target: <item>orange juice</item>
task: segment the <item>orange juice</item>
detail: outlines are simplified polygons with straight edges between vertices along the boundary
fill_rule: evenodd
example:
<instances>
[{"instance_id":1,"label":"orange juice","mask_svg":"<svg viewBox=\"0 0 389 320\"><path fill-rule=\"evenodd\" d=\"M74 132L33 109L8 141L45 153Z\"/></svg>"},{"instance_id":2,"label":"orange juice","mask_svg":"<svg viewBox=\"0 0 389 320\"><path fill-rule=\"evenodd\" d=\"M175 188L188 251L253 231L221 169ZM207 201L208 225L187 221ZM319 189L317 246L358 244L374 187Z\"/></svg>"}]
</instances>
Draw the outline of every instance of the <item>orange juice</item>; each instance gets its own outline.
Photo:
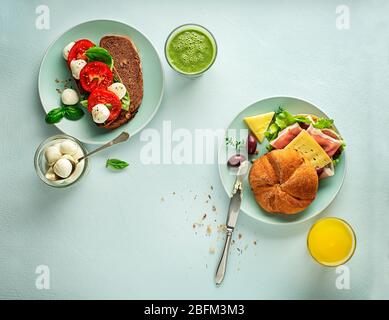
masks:
<instances>
[{"instance_id":1,"label":"orange juice","mask_svg":"<svg viewBox=\"0 0 389 320\"><path fill-rule=\"evenodd\" d=\"M308 234L307 243L309 252L316 261L325 266L338 266L344 264L351 258L355 250L356 244L356 240L354 232L350 225L348 223L341 219L330 217L328 218L324 218L316 222L312 227Z\"/></svg>"}]
</instances>

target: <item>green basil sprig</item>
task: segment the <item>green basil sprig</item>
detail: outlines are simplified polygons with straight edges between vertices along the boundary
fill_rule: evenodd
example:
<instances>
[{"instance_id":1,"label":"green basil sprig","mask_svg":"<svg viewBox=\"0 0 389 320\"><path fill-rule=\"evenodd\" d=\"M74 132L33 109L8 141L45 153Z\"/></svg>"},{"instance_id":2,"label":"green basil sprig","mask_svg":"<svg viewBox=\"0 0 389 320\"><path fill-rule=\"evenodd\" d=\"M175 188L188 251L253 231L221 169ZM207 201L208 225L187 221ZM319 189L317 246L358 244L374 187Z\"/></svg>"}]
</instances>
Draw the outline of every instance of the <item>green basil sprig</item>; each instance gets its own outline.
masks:
<instances>
[{"instance_id":1,"label":"green basil sprig","mask_svg":"<svg viewBox=\"0 0 389 320\"><path fill-rule=\"evenodd\" d=\"M120 170L124 169L125 168L130 165L126 162L118 159L107 159L106 164L107 169L109 167L113 169Z\"/></svg>"},{"instance_id":2,"label":"green basil sprig","mask_svg":"<svg viewBox=\"0 0 389 320\"><path fill-rule=\"evenodd\" d=\"M84 111L81 109L77 107L73 106L62 106L64 107L59 107L52 110L46 115L45 119L46 123L51 124L57 123L61 121L63 117L64 117L69 120L75 121L81 119L84 115Z\"/></svg>"},{"instance_id":3,"label":"green basil sprig","mask_svg":"<svg viewBox=\"0 0 389 320\"><path fill-rule=\"evenodd\" d=\"M128 91L127 91L125 95L121 100L121 106L123 110L127 111L129 110L130 102L130 97Z\"/></svg>"},{"instance_id":4,"label":"green basil sprig","mask_svg":"<svg viewBox=\"0 0 389 320\"><path fill-rule=\"evenodd\" d=\"M109 52L105 49L101 47L96 46L88 49L85 53L87 57L89 62L94 61L100 61L108 65L111 70L113 66L113 59Z\"/></svg>"},{"instance_id":5,"label":"green basil sprig","mask_svg":"<svg viewBox=\"0 0 389 320\"><path fill-rule=\"evenodd\" d=\"M75 121L80 119L83 117L84 113L84 112L81 108L72 106L67 106L65 107L64 108L64 117L69 120Z\"/></svg>"},{"instance_id":6,"label":"green basil sprig","mask_svg":"<svg viewBox=\"0 0 389 320\"><path fill-rule=\"evenodd\" d=\"M88 107L88 100L86 99L82 100L78 103L82 106L82 107L87 109Z\"/></svg>"},{"instance_id":7,"label":"green basil sprig","mask_svg":"<svg viewBox=\"0 0 389 320\"><path fill-rule=\"evenodd\" d=\"M59 107L52 110L46 115L45 119L46 123L51 124L57 123L63 118L64 114L63 107Z\"/></svg>"}]
</instances>

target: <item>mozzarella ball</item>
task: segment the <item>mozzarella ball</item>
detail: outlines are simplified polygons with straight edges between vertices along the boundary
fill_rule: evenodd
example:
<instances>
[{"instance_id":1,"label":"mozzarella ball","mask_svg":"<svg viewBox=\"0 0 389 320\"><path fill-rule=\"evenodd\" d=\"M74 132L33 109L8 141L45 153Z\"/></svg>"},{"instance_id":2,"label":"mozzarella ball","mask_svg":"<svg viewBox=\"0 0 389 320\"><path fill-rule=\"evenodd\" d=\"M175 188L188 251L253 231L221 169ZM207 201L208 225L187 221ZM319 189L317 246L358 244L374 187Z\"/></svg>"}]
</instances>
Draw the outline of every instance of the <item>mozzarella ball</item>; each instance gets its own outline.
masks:
<instances>
[{"instance_id":1,"label":"mozzarella ball","mask_svg":"<svg viewBox=\"0 0 389 320\"><path fill-rule=\"evenodd\" d=\"M53 181L57 180L57 177L52 167L50 167L47 171L45 175L45 177L49 180Z\"/></svg>"},{"instance_id":2,"label":"mozzarella ball","mask_svg":"<svg viewBox=\"0 0 389 320\"><path fill-rule=\"evenodd\" d=\"M74 78L78 80L80 79L80 73L82 69L87 63L86 61L82 59L77 59L79 60L72 60L70 64L71 71Z\"/></svg>"},{"instance_id":3,"label":"mozzarella ball","mask_svg":"<svg viewBox=\"0 0 389 320\"><path fill-rule=\"evenodd\" d=\"M61 158L62 155L57 145L56 145L48 147L45 151L45 157L47 162L49 166L53 165L57 160Z\"/></svg>"},{"instance_id":4,"label":"mozzarella ball","mask_svg":"<svg viewBox=\"0 0 389 320\"><path fill-rule=\"evenodd\" d=\"M66 61L68 58L69 53L72 47L74 46L75 42L70 42L69 44L64 47L63 52L63 56Z\"/></svg>"},{"instance_id":5,"label":"mozzarella ball","mask_svg":"<svg viewBox=\"0 0 389 320\"><path fill-rule=\"evenodd\" d=\"M59 146L61 154L65 154L70 155L72 156L76 154L78 150L78 145L74 142L72 140L66 139Z\"/></svg>"},{"instance_id":6,"label":"mozzarella ball","mask_svg":"<svg viewBox=\"0 0 389 320\"><path fill-rule=\"evenodd\" d=\"M106 105L102 104L96 104L92 109L91 114L92 112L93 121L96 123L104 123L108 118L110 114L110 112Z\"/></svg>"},{"instance_id":7,"label":"mozzarella ball","mask_svg":"<svg viewBox=\"0 0 389 320\"><path fill-rule=\"evenodd\" d=\"M71 162L75 160L73 156L69 154L65 154L63 155L62 155L61 159L64 158L62 159L67 159L71 161Z\"/></svg>"},{"instance_id":8,"label":"mozzarella ball","mask_svg":"<svg viewBox=\"0 0 389 320\"><path fill-rule=\"evenodd\" d=\"M53 169L55 174L60 177L62 178L66 178L69 177L72 171L73 167L71 161L65 158L60 158L54 165Z\"/></svg>"},{"instance_id":9,"label":"mozzarella ball","mask_svg":"<svg viewBox=\"0 0 389 320\"><path fill-rule=\"evenodd\" d=\"M78 148L77 152L73 155L71 156L76 160L77 160L84 156L84 153L81 147L78 147Z\"/></svg>"},{"instance_id":10,"label":"mozzarella ball","mask_svg":"<svg viewBox=\"0 0 389 320\"><path fill-rule=\"evenodd\" d=\"M107 88L107 89L112 92L116 94L120 100L125 96L127 91L125 85L119 82L117 82L112 84Z\"/></svg>"},{"instance_id":11,"label":"mozzarella ball","mask_svg":"<svg viewBox=\"0 0 389 320\"><path fill-rule=\"evenodd\" d=\"M74 105L78 103L79 101L79 99L77 91L73 89L68 88L64 90L61 95L61 99L64 105Z\"/></svg>"}]
</instances>

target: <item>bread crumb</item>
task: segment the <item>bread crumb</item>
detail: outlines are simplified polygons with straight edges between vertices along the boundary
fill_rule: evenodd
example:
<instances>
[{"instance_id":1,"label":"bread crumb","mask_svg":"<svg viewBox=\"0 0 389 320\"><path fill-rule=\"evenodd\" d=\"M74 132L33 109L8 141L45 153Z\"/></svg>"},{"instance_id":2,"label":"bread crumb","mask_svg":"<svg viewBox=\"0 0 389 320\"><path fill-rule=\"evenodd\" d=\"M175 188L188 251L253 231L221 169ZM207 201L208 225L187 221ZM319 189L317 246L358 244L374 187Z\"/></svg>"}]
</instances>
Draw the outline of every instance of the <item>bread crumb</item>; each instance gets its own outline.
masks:
<instances>
[{"instance_id":1,"label":"bread crumb","mask_svg":"<svg viewBox=\"0 0 389 320\"><path fill-rule=\"evenodd\" d=\"M208 225L206 231L206 233L209 237L211 235L212 231L212 229L210 225Z\"/></svg>"},{"instance_id":2,"label":"bread crumb","mask_svg":"<svg viewBox=\"0 0 389 320\"><path fill-rule=\"evenodd\" d=\"M222 224L217 227L217 232L219 233L228 231L227 230L227 228L225 224Z\"/></svg>"},{"instance_id":3,"label":"bread crumb","mask_svg":"<svg viewBox=\"0 0 389 320\"><path fill-rule=\"evenodd\" d=\"M212 254L214 254L216 250L215 249L214 247L210 247L209 249L209 253Z\"/></svg>"},{"instance_id":4,"label":"bread crumb","mask_svg":"<svg viewBox=\"0 0 389 320\"><path fill-rule=\"evenodd\" d=\"M242 238L242 234L238 234L238 239L241 239Z\"/></svg>"}]
</instances>

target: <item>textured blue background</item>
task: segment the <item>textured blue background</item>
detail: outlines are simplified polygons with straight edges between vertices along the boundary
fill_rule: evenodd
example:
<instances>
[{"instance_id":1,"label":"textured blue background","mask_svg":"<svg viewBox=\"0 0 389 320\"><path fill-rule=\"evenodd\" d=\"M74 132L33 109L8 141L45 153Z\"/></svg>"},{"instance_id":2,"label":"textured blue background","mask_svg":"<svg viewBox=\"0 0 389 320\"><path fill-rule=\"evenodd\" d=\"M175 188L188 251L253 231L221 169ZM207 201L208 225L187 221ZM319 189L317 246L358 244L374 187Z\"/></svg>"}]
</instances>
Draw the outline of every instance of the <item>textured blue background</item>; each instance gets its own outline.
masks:
<instances>
[{"instance_id":1,"label":"textured blue background","mask_svg":"<svg viewBox=\"0 0 389 320\"><path fill-rule=\"evenodd\" d=\"M0 47L0 104L1 110L0 141L0 298L232 298L345 298L389 298L388 177L388 143L389 28L388 21L389 3L385 1L256 1L93 1L94 5L87 1L7 1L1 2ZM222 234L217 232L217 225L224 223L228 200L219 180L217 165L142 165L139 154L143 144L136 135L129 143L93 157L88 177L73 189L53 190L41 183L34 173L33 156L37 146L44 138L58 132L45 124L37 90L38 69L45 50L54 39L75 24L98 18L116 19L137 27L149 37L162 57L165 38L175 26L188 22L203 24L213 32L219 44L219 55L211 71L198 80L188 80L174 74L163 60L166 77L165 97L158 113L148 127L161 130L163 120L171 120L174 128L225 128L238 112L256 100L276 95L291 95L312 101L333 118L347 142L348 166L344 185L336 200L321 216L332 215L344 218L354 226L359 241L355 256L348 264L351 274L351 290L337 290L335 269L324 268L312 261L305 248L306 234L313 221L295 226L275 227L259 223L241 214L225 280L221 288L214 287L213 276L222 245ZM351 12L351 29L340 31L335 26L335 9L340 3L349 5ZM35 286L35 267L42 264L48 265L51 272L51 290L37 290ZM50 7L50 30L37 30L35 8L42 3ZM131 165L124 173L109 172L104 166L107 156L130 160ZM203 214L208 213L203 225L193 229L193 223L201 221ZM209 236L206 231L208 224L212 231Z\"/></svg>"}]
</instances>

